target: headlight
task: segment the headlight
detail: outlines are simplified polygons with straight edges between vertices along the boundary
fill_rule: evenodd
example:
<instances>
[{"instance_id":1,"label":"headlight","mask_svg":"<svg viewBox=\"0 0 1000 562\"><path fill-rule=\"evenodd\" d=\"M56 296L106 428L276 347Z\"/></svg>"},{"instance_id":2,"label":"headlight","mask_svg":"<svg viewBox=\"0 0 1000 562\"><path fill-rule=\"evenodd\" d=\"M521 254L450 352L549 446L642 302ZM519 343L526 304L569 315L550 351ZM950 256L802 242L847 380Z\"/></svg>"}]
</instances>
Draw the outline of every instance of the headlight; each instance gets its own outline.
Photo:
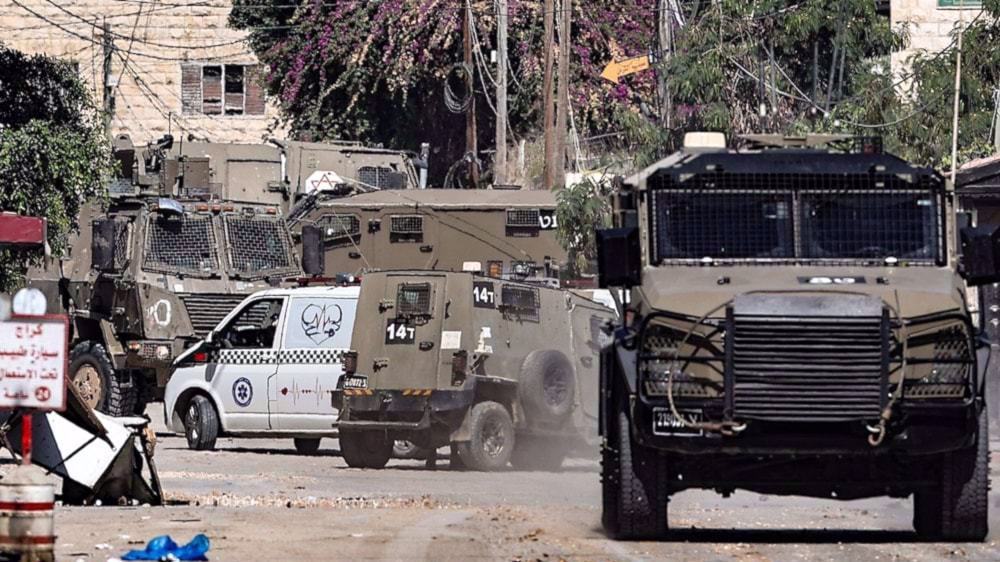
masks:
<instances>
[{"instance_id":1,"label":"headlight","mask_svg":"<svg viewBox=\"0 0 1000 562\"><path fill-rule=\"evenodd\" d=\"M166 345L159 345L156 349L156 358L162 361L168 360L171 354L170 347Z\"/></svg>"}]
</instances>

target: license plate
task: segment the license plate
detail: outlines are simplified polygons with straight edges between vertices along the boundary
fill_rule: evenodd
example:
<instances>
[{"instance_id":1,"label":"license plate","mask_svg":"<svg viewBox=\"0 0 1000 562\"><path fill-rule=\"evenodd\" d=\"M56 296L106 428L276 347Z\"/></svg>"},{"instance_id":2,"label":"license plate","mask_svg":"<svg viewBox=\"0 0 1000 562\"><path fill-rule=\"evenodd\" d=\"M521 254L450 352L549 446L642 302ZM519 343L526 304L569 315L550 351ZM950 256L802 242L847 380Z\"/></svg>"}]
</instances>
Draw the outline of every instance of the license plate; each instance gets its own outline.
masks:
<instances>
[{"instance_id":1,"label":"license plate","mask_svg":"<svg viewBox=\"0 0 1000 562\"><path fill-rule=\"evenodd\" d=\"M359 389L368 387L368 381L366 376L358 375L352 375L348 376L344 375L342 379L342 388L347 389Z\"/></svg>"},{"instance_id":2,"label":"license plate","mask_svg":"<svg viewBox=\"0 0 1000 562\"><path fill-rule=\"evenodd\" d=\"M704 430L691 428L683 424L681 420L677 419L669 408L654 408L653 413L653 435L660 435L688 437L703 436ZM701 412L689 412L681 411L680 413L687 419L694 422L699 422L703 421L703 416Z\"/></svg>"}]
</instances>

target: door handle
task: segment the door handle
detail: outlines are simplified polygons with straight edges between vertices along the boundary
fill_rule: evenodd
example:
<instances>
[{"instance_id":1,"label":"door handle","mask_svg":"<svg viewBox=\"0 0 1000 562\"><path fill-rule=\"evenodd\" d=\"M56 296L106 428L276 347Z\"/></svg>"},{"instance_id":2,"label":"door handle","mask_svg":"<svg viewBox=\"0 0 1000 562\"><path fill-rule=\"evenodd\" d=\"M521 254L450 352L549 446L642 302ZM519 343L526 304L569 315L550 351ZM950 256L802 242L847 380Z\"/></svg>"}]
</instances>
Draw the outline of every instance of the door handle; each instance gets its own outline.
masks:
<instances>
[{"instance_id":1,"label":"door handle","mask_svg":"<svg viewBox=\"0 0 1000 562\"><path fill-rule=\"evenodd\" d=\"M433 250L433 246L429 245L424 245L419 248L419 252L426 253L431 253Z\"/></svg>"},{"instance_id":2,"label":"door handle","mask_svg":"<svg viewBox=\"0 0 1000 562\"><path fill-rule=\"evenodd\" d=\"M430 341L421 341L419 345L419 349L422 351L427 351L431 350L434 346L434 342Z\"/></svg>"}]
</instances>

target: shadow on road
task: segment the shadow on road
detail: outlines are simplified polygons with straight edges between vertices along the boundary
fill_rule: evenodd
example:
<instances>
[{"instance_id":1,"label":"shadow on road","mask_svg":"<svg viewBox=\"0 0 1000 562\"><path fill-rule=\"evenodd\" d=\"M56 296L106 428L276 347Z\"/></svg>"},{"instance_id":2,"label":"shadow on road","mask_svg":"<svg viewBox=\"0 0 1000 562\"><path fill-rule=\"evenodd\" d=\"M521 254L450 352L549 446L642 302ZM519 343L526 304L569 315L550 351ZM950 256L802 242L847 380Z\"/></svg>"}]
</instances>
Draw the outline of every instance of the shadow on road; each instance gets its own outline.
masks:
<instances>
[{"instance_id":1,"label":"shadow on road","mask_svg":"<svg viewBox=\"0 0 1000 562\"><path fill-rule=\"evenodd\" d=\"M713 544L722 543L784 544L826 544L849 543L874 544L931 542L920 537L913 531L887 530L849 530L827 529L671 529L668 536L659 542L672 543L676 542ZM603 528L595 530L603 535Z\"/></svg>"}]
</instances>

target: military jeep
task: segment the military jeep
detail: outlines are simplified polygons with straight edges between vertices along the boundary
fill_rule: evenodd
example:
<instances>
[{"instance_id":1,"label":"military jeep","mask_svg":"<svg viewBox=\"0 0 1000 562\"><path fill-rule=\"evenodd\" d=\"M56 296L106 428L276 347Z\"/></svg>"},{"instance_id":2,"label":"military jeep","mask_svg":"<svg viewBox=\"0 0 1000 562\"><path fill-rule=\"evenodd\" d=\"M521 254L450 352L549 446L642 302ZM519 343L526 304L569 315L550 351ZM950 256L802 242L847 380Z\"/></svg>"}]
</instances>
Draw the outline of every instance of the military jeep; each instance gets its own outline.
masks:
<instances>
[{"instance_id":1,"label":"military jeep","mask_svg":"<svg viewBox=\"0 0 1000 562\"><path fill-rule=\"evenodd\" d=\"M615 200L615 228L598 232L601 286L629 288L628 305L601 360L601 405L603 526L611 536L623 539L653 539L668 533L668 498L688 488L712 489L726 496L737 490L848 500L875 496L914 497L914 527L921 537L981 541L987 536L989 457L983 371L986 355L966 299L966 287L998 280L997 234L963 225L950 187L937 172L880 152L878 141L840 137L754 138L748 150L730 150L715 136L699 136L710 142L688 147L626 180Z\"/></svg>"},{"instance_id":2,"label":"military jeep","mask_svg":"<svg viewBox=\"0 0 1000 562\"><path fill-rule=\"evenodd\" d=\"M344 388L333 394L334 403L341 408L339 423L341 451L351 467L383 468L389 460L395 441L408 441L434 455L436 448L452 445L452 462L477 470L497 470L511 463L515 468L555 470L570 452L596 441L597 353L606 336L602 329L614 315L610 309L574 294L533 283L492 278L466 272L394 271L370 273L363 278L352 342L353 351L344 359Z\"/></svg>"}]
</instances>

